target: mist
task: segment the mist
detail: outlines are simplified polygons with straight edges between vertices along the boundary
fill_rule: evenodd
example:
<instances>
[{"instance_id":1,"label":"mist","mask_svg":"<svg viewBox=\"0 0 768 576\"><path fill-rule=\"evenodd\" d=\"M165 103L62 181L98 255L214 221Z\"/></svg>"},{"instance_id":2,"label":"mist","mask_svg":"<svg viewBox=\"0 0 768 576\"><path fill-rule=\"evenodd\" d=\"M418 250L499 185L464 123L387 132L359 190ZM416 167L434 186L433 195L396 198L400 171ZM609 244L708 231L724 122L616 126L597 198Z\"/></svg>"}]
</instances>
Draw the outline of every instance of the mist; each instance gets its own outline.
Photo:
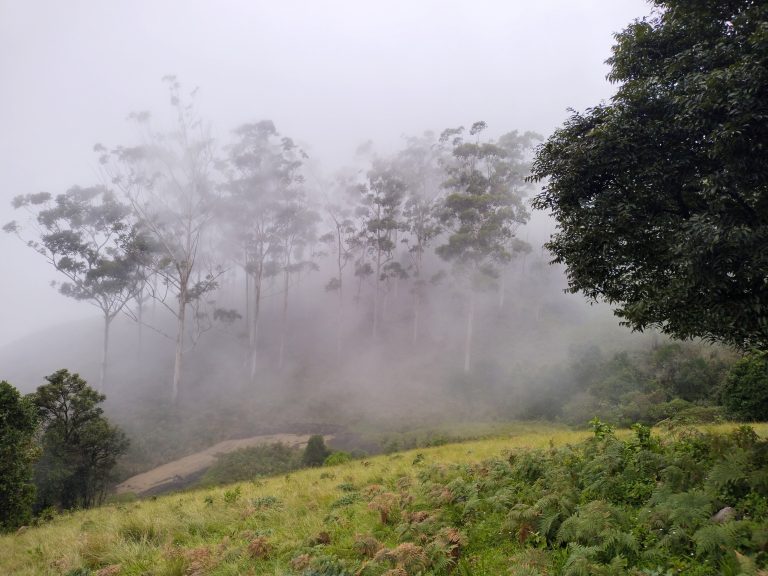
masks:
<instances>
[{"instance_id":1,"label":"mist","mask_svg":"<svg viewBox=\"0 0 768 576\"><path fill-rule=\"evenodd\" d=\"M143 303L143 327L123 313L114 321L105 386L108 412L134 439L134 449L150 463L174 455L174 444L187 450L223 439L278 430L340 429L346 424L391 426L528 417L538 390L568 389L568 361L592 345L609 352L652 345L656 336L633 334L620 326L607 305L591 305L579 295L566 294L565 274L542 247L554 225L545 214L535 213L513 232L527 246L499 268L499 275L475 294L471 370L465 360L467 301L449 262L434 254L449 233L443 230L425 250L421 278L440 277L420 295L418 328L414 328L414 275L403 231L387 259L408 273L379 282L374 275L355 274L356 251L343 272L344 298L328 285L336 277L334 245L320 239L334 229L330 205L345 207L352 219L361 205L359 186L372 186L368 175L378 162L392 162L412 138L451 129L486 121L482 142L495 142L512 131L546 136L568 116L568 108L583 109L610 97L615 89L605 78L614 33L651 12L646 1L430 2L53 2L0 2L0 154L0 220L4 223L24 216L10 206L14 196L45 191L55 196L75 186L114 185L113 157L100 162L95 144L107 152L148 142L148 128L126 119L131 113L150 111L153 132L168 133L176 121L164 77L175 76L181 98L192 107L217 163L231 157L238 127L268 120L302 152L299 187L315 217L313 232L302 243L301 256L313 265L284 274L265 275L256 336L249 326L252 305L245 269L229 237L226 217L211 224L202 244L216 282L201 300L206 327L187 342L177 398L173 395L174 339L173 294ZM56 369L66 367L96 384L99 378L102 327L98 311L86 302L69 299L50 286L57 271L10 233L0 235L0 253L9 273L0 287L0 377L29 393ZM524 182L521 175L517 189L525 204L538 189ZM215 167L212 181L223 191L230 176ZM215 310L231 312L224 322L213 319ZM520 162L531 161L531 145Z\"/></svg>"}]
</instances>

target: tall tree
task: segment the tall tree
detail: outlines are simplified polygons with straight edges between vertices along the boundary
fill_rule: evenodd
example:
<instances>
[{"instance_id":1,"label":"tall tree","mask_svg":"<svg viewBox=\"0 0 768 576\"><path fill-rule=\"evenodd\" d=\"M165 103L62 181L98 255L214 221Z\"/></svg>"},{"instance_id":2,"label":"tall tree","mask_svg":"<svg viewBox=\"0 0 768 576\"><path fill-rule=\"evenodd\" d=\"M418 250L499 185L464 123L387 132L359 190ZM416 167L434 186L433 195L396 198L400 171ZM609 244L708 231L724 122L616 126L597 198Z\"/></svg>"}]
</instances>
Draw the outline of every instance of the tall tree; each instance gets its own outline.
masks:
<instances>
[{"instance_id":1,"label":"tall tree","mask_svg":"<svg viewBox=\"0 0 768 576\"><path fill-rule=\"evenodd\" d=\"M303 271L317 270L318 266L307 252L310 245L316 238L316 228L319 217L317 213L309 207L304 194L300 191L293 191L282 197L276 216L276 233L278 247L275 254L276 272L282 276L282 297L281 324L278 358L278 368L282 369L284 364L288 322L288 312L289 290L292 278L300 276Z\"/></svg>"},{"instance_id":2,"label":"tall tree","mask_svg":"<svg viewBox=\"0 0 768 576\"><path fill-rule=\"evenodd\" d=\"M146 260L147 248L135 219L130 217L130 208L119 202L113 192L102 185L88 188L74 187L54 198L48 193L29 194L16 197L13 201L14 208L27 210L32 218L24 225L12 221L4 227L4 231L16 233L22 239L26 228L31 229L39 239L27 239L27 244L46 259L66 280L58 285L63 295L95 305L100 310L103 320L102 354L98 389L104 389L107 374L110 327L114 319L141 290L144 280L142 269Z\"/></svg>"},{"instance_id":3,"label":"tall tree","mask_svg":"<svg viewBox=\"0 0 768 576\"><path fill-rule=\"evenodd\" d=\"M372 326L372 334L374 338L378 337L380 321L383 285L388 279L403 274L399 263L392 260L396 245L396 233L403 225L400 219L402 202L405 191L405 184L393 166L380 160L375 162L367 177L367 183L360 186L361 198L360 213L363 219L363 226L361 232L365 248L372 261L371 265L374 284Z\"/></svg>"},{"instance_id":4,"label":"tall tree","mask_svg":"<svg viewBox=\"0 0 768 576\"><path fill-rule=\"evenodd\" d=\"M443 184L447 192L441 212L441 219L448 232L446 243L437 247L436 252L443 259L452 262L454 274L463 282L468 301L464 351L464 372L470 373L475 309L475 292L488 286L499 275L499 268L509 262L512 256L509 247L518 226L526 222L528 217L518 185L520 178L506 148L492 141L481 142L480 135L486 127L485 122L475 122L468 133L475 137L474 141L465 141L463 128L445 130L440 137L440 141L451 146L452 158L446 165L447 178Z\"/></svg>"},{"instance_id":5,"label":"tall tree","mask_svg":"<svg viewBox=\"0 0 768 576\"><path fill-rule=\"evenodd\" d=\"M680 0L657 0L655 17L633 23L615 38L609 78L620 85L615 96L608 102L574 115L537 151L533 177L545 184L533 206L551 211L559 225L548 246L556 262L566 264L570 291L612 303L621 322L637 330L656 328L677 338L700 337L745 348L768 348L768 168L765 153L768 140L768 4L751 0L685 2Z\"/></svg>"},{"instance_id":6,"label":"tall tree","mask_svg":"<svg viewBox=\"0 0 768 576\"><path fill-rule=\"evenodd\" d=\"M27 398L22 397L16 389L6 381L0 381L0 503L0 532L12 530L29 521L35 499L35 486L33 482L33 463L38 454L35 438L37 427L37 419L34 408Z\"/></svg>"},{"instance_id":7,"label":"tall tree","mask_svg":"<svg viewBox=\"0 0 768 576\"><path fill-rule=\"evenodd\" d=\"M177 401L181 385L187 333L191 319L193 326L189 338L192 347L208 325L203 322L208 316L200 311L203 295L215 290L222 268L209 260L206 242L216 210L218 192L214 180L215 159L212 139L191 105L183 101L179 82L172 76L164 78L169 87L170 103L176 114L175 129L167 133L152 131L148 112L130 115L146 129L145 143L134 147L119 147L108 153L104 147L97 145L97 151L102 152L102 163L107 169L114 184L122 190L160 251L160 256L154 270L163 280L163 293L154 295L176 319L175 352L171 393L173 401ZM166 290L170 291L175 301L170 304L165 300ZM194 313L187 315L191 307Z\"/></svg>"},{"instance_id":8,"label":"tall tree","mask_svg":"<svg viewBox=\"0 0 768 576\"><path fill-rule=\"evenodd\" d=\"M442 230L439 218L439 209L442 198L443 163L445 151L433 133L428 132L419 137L408 138L406 148L398 153L394 161L396 168L406 184L406 193L403 208L403 219L404 229L410 234L402 240L407 244L410 263L409 269L413 284L412 290L413 298L412 341L415 345L419 338L421 310L428 282L424 276L425 256L432 241Z\"/></svg>"},{"instance_id":9,"label":"tall tree","mask_svg":"<svg viewBox=\"0 0 768 576\"><path fill-rule=\"evenodd\" d=\"M251 382L255 380L257 368L258 348L258 333L264 284L265 279L275 271L273 264L286 239L280 227L288 223L287 213L282 213L286 201L293 197L303 181L300 169L306 156L291 139L280 135L270 120L241 125L235 132L236 140L229 149L228 168L228 178L223 206L228 221L227 235L241 257L237 259L244 270L246 278L246 313L249 336L249 361Z\"/></svg>"}]
</instances>

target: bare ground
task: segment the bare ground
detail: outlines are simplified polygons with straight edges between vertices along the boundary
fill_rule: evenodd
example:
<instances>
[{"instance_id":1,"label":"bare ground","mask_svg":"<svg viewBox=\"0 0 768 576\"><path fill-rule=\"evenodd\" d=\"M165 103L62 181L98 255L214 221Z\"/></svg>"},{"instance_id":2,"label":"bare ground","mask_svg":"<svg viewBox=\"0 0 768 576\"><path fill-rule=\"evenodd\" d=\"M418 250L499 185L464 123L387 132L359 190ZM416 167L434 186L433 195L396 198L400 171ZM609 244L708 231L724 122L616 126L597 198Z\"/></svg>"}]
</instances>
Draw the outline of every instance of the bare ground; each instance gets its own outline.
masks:
<instances>
[{"instance_id":1,"label":"bare ground","mask_svg":"<svg viewBox=\"0 0 768 576\"><path fill-rule=\"evenodd\" d=\"M181 458L127 479L116 487L116 494L133 493L140 495L153 494L184 486L192 479L197 477L214 463L217 455L231 452L239 449L262 444L281 443L291 447L304 447L311 435L283 434L257 436L240 439L227 440L216 444L204 450ZM331 438L327 435L326 440Z\"/></svg>"}]
</instances>

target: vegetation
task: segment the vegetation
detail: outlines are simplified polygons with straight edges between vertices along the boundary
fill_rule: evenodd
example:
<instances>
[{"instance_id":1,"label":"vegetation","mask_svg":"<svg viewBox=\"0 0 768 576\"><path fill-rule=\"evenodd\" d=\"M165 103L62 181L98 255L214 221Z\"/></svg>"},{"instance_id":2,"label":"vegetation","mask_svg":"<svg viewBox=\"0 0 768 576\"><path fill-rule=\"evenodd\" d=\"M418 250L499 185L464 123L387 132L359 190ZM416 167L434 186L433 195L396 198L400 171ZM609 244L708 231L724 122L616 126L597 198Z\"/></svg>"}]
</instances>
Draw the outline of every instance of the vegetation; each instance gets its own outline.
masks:
<instances>
[{"instance_id":1,"label":"vegetation","mask_svg":"<svg viewBox=\"0 0 768 576\"><path fill-rule=\"evenodd\" d=\"M0 532L14 529L29 521L35 496L35 487L32 480L32 465L37 455L34 435L37 428L37 419L34 408L27 398L23 398L16 389L7 382L0 380L0 503Z\"/></svg>"},{"instance_id":2,"label":"vegetation","mask_svg":"<svg viewBox=\"0 0 768 576\"><path fill-rule=\"evenodd\" d=\"M748 421L760 421L765 419L768 412L768 352L754 352L736 362L727 377L720 391L720 400L732 417Z\"/></svg>"},{"instance_id":3,"label":"vegetation","mask_svg":"<svg viewBox=\"0 0 768 576\"><path fill-rule=\"evenodd\" d=\"M683 428L658 437L645 428L616 432L596 421L595 432L554 432L542 427L531 433L388 455L334 466L293 472L289 475L67 514L13 537L0 537L0 570L15 574L178 574L204 572L208 574L271 573L302 576L321 574L427 575L570 574L757 574L767 566L764 551L768 509L764 478L766 442L751 429L725 426L703 431ZM763 424L755 428L762 437L768 430Z\"/></svg>"},{"instance_id":4,"label":"vegetation","mask_svg":"<svg viewBox=\"0 0 768 576\"><path fill-rule=\"evenodd\" d=\"M616 37L609 78L620 85L612 101L573 115L538 151L533 167L534 180L545 181L544 191L535 198L533 207L551 210L560 227L548 245L556 261L567 265L570 290L617 305L616 314L635 330L656 327L679 339L699 337L747 349L768 347L768 257L764 248L768 227L768 173L762 148L768 136L768 76L754 73L768 65L768 6L751 0L688 2L677 0L656 0L656 17L634 23Z\"/></svg>"},{"instance_id":5,"label":"vegetation","mask_svg":"<svg viewBox=\"0 0 768 576\"><path fill-rule=\"evenodd\" d=\"M306 466L321 466L331 454L331 452L326 446L322 435L312 435L309 439L302 456L302 464Z\"/></svg>"},{"instance_id":6,"label":"vegetation","mask_svg":"<svg viewBox=\"0 0 768 576\"><path fill-rule=\"evenodd\" d=\"M245 448L226 454L219 455L216 462L206 471L198 484L203 485L218 485L253 479L265 476L270 476L282 474L298 469L301 465L301 452L284 444L276 443Z\"/></svg>"},{"instance_id":7,"label":"vegetation","mask_svg":"<svg viewBox=\"0 0 768 576\"><path fill-rule=\"evenodd\" d=\"M99 405L106 397L94 390L77 374L70 374L65 368L45 378L49 383L40 387L30 398L40 418L42 454L35 466L35 482L38 488L36 510L52 507L67 509L79 507L87 508L102 502L109 484L111 472L119 456L125 452L129 443L122 431L109 423Z\"/></svg>"}]
</instances>

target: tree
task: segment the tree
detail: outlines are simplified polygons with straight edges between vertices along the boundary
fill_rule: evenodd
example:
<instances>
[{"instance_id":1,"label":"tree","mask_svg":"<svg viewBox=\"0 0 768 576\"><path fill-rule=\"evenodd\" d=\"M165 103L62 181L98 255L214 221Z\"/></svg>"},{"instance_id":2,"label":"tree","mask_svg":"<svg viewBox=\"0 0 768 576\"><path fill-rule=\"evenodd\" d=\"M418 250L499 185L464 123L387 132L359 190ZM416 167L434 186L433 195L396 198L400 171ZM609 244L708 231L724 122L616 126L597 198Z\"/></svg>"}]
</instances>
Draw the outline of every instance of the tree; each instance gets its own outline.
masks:
<instances>
[{"instance_id":1,"label":"tree","mask_svg":"<svg viewBox=\"0 0 768 576\"><path fill-rule=\"evenodd\" d=\"M464 373L471 371L471 354L474 324L475 292L488 286L499 274L499 269L512 259L510 248L517 227L527 221L528 214L524 207L520 188L521 176L506 147L493 142L481 142L479 136L486 127L485 122L475 122L468 133L476 138L474 142L466 142L463 136L463 128L445 130L440 137L441 143L452 146L452 161L446 165L447 178L442 185L448 190L441 211L441 221L449 232L446 243L437 247L436 252L442 258L453 263L454 274L463 282L468 299L464 352Z\"/></svg>"},{"instance_id":2,"label":"tree","mask_svg":"<svg viewBox=\"0 0 768 576\"><path fill-rule=\"evenodd\" d=\"M768 166L765 160L768 124L768 5L750 0L688 2L656 0L657 12L653 18L635 22L615 37L609 79L621 84L611 101L574 115L537 150L532 179L546 183L534 202L535 208L551 210L559 225L547 246L557 263L566 264L570 292L583 292L589 299L611 302L622 323L638 331L653 327L680 339L699 337L747 349L768 347Z\"/></svg>"},{"instance_id":3,"label":"tree","mask_svg":"<svg viewBox=\"0 0 768 576\"><path fill-rule=\"evenodd\" d=\"M425 256L427 249L432 241L441 231L439 219L439 209L442 198L441 184L444 176L442 168L445 151L438 143L433 132L428 132L419 137L408 138L406 149L399 152L394 162L406 185L406 194L403 210L404 227L410 234L402 241L407 244L410 261L409 271L413 282L412 294L413 298L412 343L416 344L419 338L421 310L426 291L427 282L424 276Z\"/></svg>"},{"instance_id":4,"label":"tree","mask_svg":"<svg viewBox=\"0 0 768 576\"><path fill-rule=\"evenodd\" d=\"M106 397L91 388L78 374L70 374L65 368L45 378L48 384L39 387L30 399L36 408L43 432L42 438L43 454L36 467L36 483L38 487L38 509L55 506L67 509L78 507L90 507L103 501L110 478L110 474L118 457L127 451L129 442L122 431L109 423L99 405Z\"/></svg>"},{"instance_id":5,"label":"tree","mask_svg":"<svg viewBox=\"0 0 768 576\"><path fill-rule=\"evenodd\" d=\"M722 404L731 415L742 420L755 421L764 421L768 414L768 352L751 352L735 363L727 375L724 383L719 393Z\"/></svg>"},{"instance_id":6,"label":"tree","mask_svg":"<svg viewBox=\"0 0 768 576\"><path fill-rule=\"evenodd\" d=\"M35 497L35 487L33 481L33 464L38 452L35 441L35 433L37 429L37 420L34 408L27 398L22 397L16 389L6 381L0 381L0 503L0 532L12 530L29 521Z\"/></svg>"},{"instance_id":7,"label":"tree","mask_svg":"<svg viewBox=\"0 0 768 576\"><path fill-rule=\"evenodd\" d=\"M40 240L28 240L27 244L46 259L67 280L59 284L59 290L63 295L93 304L101 311L103 319L102 355L98 388L104 390L107 370L110 328L112 321L141 290L144 281L142 264L145 260L146 247L137 224L130 216L130 208L119 202L112 191L102 186L83 188L75 186L54 198L46 192L17 196L13 201L14 208L27 210L33 218L29 224ZM3 227L5 231L15 233L21 238L23 233L21 224L12 222Z\"/></svg>"},{"instance_id":8,"label":"tree","mask_svg":"<svg viewBox=\"0 0 768 576\"><path fill-rule=\"evenodd\" d=\"M380 160L374 164L367 176L367 184L360 185L361 201L359 212L363 223L361 234L364 247L372 259L371 271L374 277L374 294L373 303L372 334L374 338L378 338L381 312L382 284L391 278L404 275L399 263L393 260L396 245L396 233L403 225L400 219L401 205L405 191L405 184L394 167ZM362 270L367 271L364 264Z\"/></svg>"},{"instance_id":9,"label":"tree","mask_svg":"<svg viewBox=\"0 0 768 576\"><path fill-rule=\"evenodd\" d=\"M287 215L281 212L286 196L291 198L302 181L300 171L305 155L289 138L281 137L271 121L266 120L255 123L244 124L235 131L237 140L229 149L228 167L229 171L225 198L222 206L229 223L227 235L242 256L237 258L246 273L246 315L249 337L249 360L251 382L256 378L258 333L264 279L275 272L273 264L285 239L280 236L280 214Z\"/></svg>"},{"instance_id":10,"label":"tree","mask_svg":"<svg viewBox=\"0 0 768 576\"><path fill-rule=\"evenodd\" d=\"M176 113L176 128L168 133L152 132L148 113L133 113L130 117L147 128L146 143L133 147L120 146L110 152L98 144L96 148L114 184L123 191L159 251L159 256L153 271L162 279L163 294L153 294L176 319L175 350L171 400L177 401L181 384L187 332L190 319L195 325L190 332L191 348L195 345L199 336L210 327L208 315L201 310L204 296L217 288L217 280L224 270L207 260L206 243L218 200L218 192L213 179L214 158L213 143L192 105L183 103L179 82L172 75L163 79L168 83L171 105ZM176 301L168 305L165 297L168 290Z\"/></svg>"}]
</instances>

